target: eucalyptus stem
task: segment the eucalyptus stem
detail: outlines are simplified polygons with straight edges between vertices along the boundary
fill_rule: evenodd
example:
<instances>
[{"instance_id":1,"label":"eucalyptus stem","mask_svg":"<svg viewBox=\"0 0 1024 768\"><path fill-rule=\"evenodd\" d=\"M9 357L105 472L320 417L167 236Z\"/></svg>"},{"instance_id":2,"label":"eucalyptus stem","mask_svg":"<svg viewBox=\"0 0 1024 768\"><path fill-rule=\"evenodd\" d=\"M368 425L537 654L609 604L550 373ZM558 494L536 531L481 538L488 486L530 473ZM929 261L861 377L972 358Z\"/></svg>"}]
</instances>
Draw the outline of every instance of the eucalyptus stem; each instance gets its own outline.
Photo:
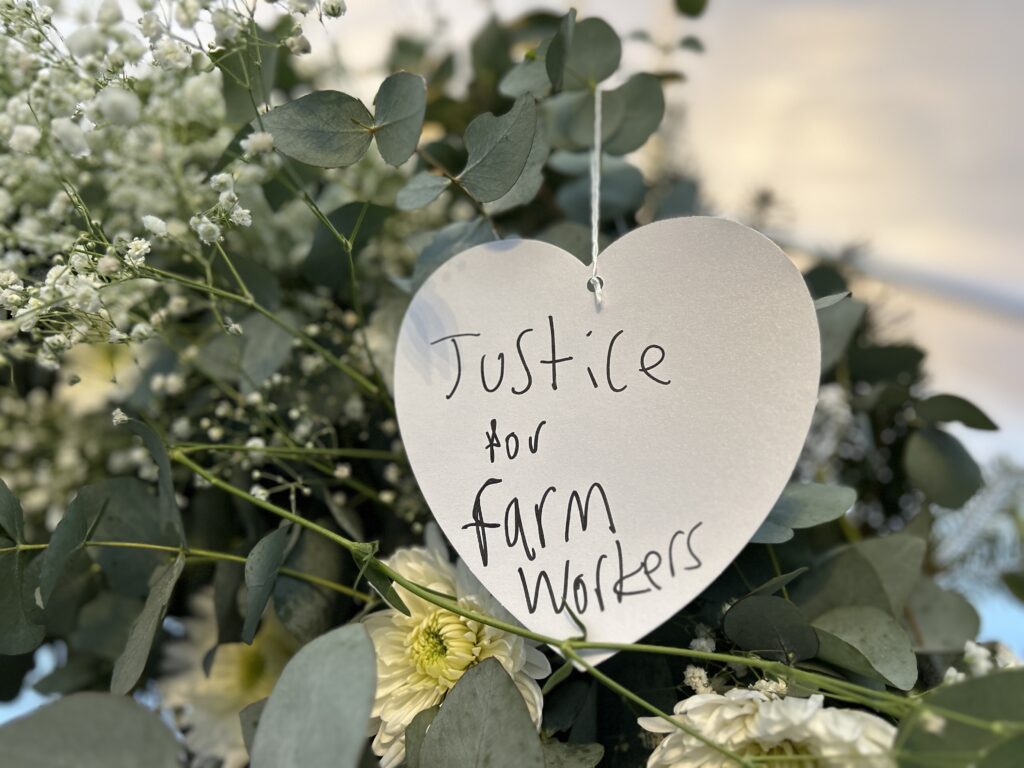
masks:
<instances>
[{"instance_id":1,"label":"eucalyptus stem","mask_svg":"<svg viewBox=\"0 0 1024 768\"><path fill-rule=\"evenodd\" d=\"M294 327L260 304L252 298L236 293L218 288L210 284L172 272L147 265L140 270L140 275L161 277L197 291L229 301L250 309L263 316L317 354L328 363L344 373L366 392L375 397L380 396L381 390L379 386L300 329Z\"/></svg>"},{"instance_id":2,"label":"eucalyptus stem","mask_svg":"<svg viewBox=\"0 0 1024 768\"><path fill-rule=\"evenodd\" d=\"M143 542L95 540L86 540L82 545L88 547L129 549L151 551L175 555L195 560L210 560L245 564L246 557L203 548L187 547L180 547ZM374 596L357 590L343 584L288 567L282 567L278 569L279 575L296 579L313 585L322 587L366 603L374 601ZM21 544L10 547L0 548L0 554L27 551L40 551L49 548L49 543Z\"/></svg>"},{"instance_id":3,"label":"eucalyptus stem","mask_svg":"<svg viewBox=\"0 0 1024 768\"><path fill-rule=\"evenodd\" d=\"M170 447L183 453L202 452L231 452L256 453L287 458L306 455L320 457L396 461L401 458L398 454L388 451L368 449L289 446L253 446L242 444L188 442L176 444Z\"/></svg>"}]
</instances>

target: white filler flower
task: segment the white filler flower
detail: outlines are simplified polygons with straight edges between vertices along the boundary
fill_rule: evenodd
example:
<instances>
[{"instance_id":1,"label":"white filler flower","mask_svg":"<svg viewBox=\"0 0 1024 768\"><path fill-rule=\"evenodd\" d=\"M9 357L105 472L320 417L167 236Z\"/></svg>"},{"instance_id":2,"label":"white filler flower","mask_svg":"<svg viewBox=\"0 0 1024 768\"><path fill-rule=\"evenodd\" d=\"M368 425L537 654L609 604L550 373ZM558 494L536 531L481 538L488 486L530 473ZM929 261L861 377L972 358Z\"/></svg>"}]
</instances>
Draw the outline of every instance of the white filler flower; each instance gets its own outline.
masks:
<instances>
[{"instance_id":1,"label":"white filler flower","mask_svg":"<svg viewBox=\"0 0 1024 768\"><path fill-rule=\"evenodd\" d=\"M542 653L523 638L464 618L416 597L396 584L396 590L412 614L408 617L394 609L382 610L363 619L376 649L378 680L370 733L376 732L372 745L384 768L400 765L405 758L405 729L419 712L438 705L467 669L486 658L498 659L523 696L535 725L540 726L543 698L536 680L550 674L550 666ZM423 548L410 548L397 551L387 564L405 577L423 586L457 598L460 605L512 623L516 622L472 576L461 562L454 566L439 550Z\"/></svg>"},{"instance_id":2,"label":"white filler flower","mask_svg":"<svg viewBox=\"0 0 1024 768\"><path fill-rule=\"evenodd\" d=\"M743 757L772 756L777 758L794 757L794 761L776 760L771 765L809 768L855 768L870 765L874 768L887 768L896 764L890 756L895 735L894 727L875 715L851 709L824 708L822 696L775 698L760 691L737 688L721 694L700 694L679 702L673 710L679 721L721 747ZM647 761L648 768L724 768L734 764L728 757L660 718L646 717L638 721L647 732L667 734Z\"/></svg>"}]
</instances>

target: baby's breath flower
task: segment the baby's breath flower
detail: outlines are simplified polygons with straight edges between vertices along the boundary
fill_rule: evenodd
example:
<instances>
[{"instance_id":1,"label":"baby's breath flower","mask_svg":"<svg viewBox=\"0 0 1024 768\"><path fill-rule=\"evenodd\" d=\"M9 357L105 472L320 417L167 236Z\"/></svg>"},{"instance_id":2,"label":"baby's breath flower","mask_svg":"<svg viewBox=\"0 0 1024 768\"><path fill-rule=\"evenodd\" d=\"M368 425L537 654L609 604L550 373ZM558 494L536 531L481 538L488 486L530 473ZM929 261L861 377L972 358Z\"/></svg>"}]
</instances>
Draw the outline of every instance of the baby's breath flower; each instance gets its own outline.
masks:
<instances>
[{"instance_id":1,"label":"baby's breath flower","mask_svg":"<svg viewBox=\"0 0 1024 768\"><path fill-rule=\"evenodd\" d=\"M167 234L167 224L161 219L152 215L144 215L142 218L142 223L146 230L152 234L159 237L163 236Z\"/></svg>"},{"instance_id":2,"label":"baby's breath flower","mask_svg":"<svg viewBox=\"0 0 1024 768\"><path fill-rule=\"evenodd\" d=\"M285 44L291 53L296 56L304 55L311 52L311 44L304 34L300 32L289 37L285 40Z\"/></svg>"},{"instance_id":3,"label":"baby's breath flower","mask_svg":"<svg viewBox=\"0 0 1024 768\"><path fill-rule=\"evenodd\" d=\"M117 273L121 267L120 261L114 256L110 254L106 254L97 261L96 268L101 275L107 276L111 276Z\"/></svg>"},{"instance_id":4,"label":"baby's breath flower","mask_svg":"<svg viewBox=\"0 0 1024 768\"><path fill-rule=\"evenodd\" d=\"M324 15L330 18L337 18L345 14L347 10L345 0L323 0L321 7Z\"/></svg>"},{"instance_id":5,"label":"baby's breath flower","mask_svg":"<svg viewBox=\"0 0 1024 768\"><path fill-rule=\"evenodd\" d=\"M221 237L221 230L218 225L205 216L193 216L189 222L190 226L196 233L202 242L209 245L220 241Z\"/></svg>"},{"instance_id":6,"label":"baby's breath flower","mask_svg":"<svg viewBox=\"0 0 1024 768\"><path fill-rule=\"evenodd\" d=\"M121 408L115 408L112 413L112 422L114 426L120 426L128 422L129 418Z\"/></svg>"},{"instance_id":7,"label":"baby's breath flower","mask_svg":"<svg viewBox=\"0 0 1024 768\"><path fill-rule=\"evenodd\" d=\"M171 70L185 70L191 65L191 55L189 49L184 45L164 34L153 45L154 60L158 66Z\"/></svg>"},{"instance_id":8,"label":"baby's breath flower","mask_svg":"<svg viewBox=\"0 0 1024 768\"><path fill-rule=\"evenodd\" d=\"M693 665L689 665L685 668L683 683L698 694L715 693L710 684L707 672L704 668Z\"/></svg>"},{"instance_id":9,"label":"baby's breath flower","mask_svg":"<svg viewBox=\"0 0 1024 768\"><path fill-rule=\"evenodd\" d=\"M126 260L133 266L137 267L142 266L145 262L145 256L148 255L151 249L151 245L148 240L141 238L134 238L129 244L126 251Z\"/></svg>"},{"instance_id":10,"label":"baby's breath flower","mask_svg":"<svg viewBox=\"0 0 1024 768\"><path fill-rule=\"evenodd\" d=\"M41 138L41 132L36 126L24 124L15 126L8 140L8 144L13 151L26 154L33 152Z\"/></svg>"},{"instance_id":11,"label":"baby's breath flower","mask_svg":"<svg viewBox=\"0 0 1024 768\"><path fill-rule=\"evenodd\" d=\"M60 144L72 157L79 158L88 156L91 150L81 127L69 118L55 118L50 125L51 130Z\"/></svg>"},{"instance_id":12,"label":"baby's breath flower","mask_svg":"<svg viewBox=\"0 0 1024 768\"><path fill-rule=\"evenodd\" d=\"M239 226L248 227L252 225L252 216L250 210L238 206L233 209L230 215L230 218L233 223Z\"/></svg>"},{"instance_id":13,"label":"baby's breath flower","mask_svg":"<svg viewBox=\"0 0 1024 768\"><path fill-rule=\"evenodd\" d=\"M254 131L240 141L240 147L247 156L253 156L270 153L273 149L273 138L270 133L263 131Z\"/></svg>"}]
</instances>

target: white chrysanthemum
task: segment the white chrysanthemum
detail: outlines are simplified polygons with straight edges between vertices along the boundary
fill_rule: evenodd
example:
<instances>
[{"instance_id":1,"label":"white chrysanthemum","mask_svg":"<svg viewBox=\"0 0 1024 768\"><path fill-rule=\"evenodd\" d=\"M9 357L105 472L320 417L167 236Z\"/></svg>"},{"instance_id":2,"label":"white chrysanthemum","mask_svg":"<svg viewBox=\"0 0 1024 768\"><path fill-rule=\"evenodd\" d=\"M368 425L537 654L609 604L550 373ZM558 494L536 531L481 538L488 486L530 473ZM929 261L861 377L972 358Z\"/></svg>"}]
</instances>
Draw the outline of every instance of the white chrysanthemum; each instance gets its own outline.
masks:
<instances>
[{"instance_id":1,"label":"white chrysanthemum","mask_svg":"<svg viewBox=\"0 0 1024 768\"><path fill-rule=\"evenodd\" d=\"M895 735L894 727L877 716L851 709L824 708L822 696L775 698L755 690L736 688L725 693L696 695L678 703L674 711L681 723L695 730L710 741L742 757L773 756L778 758L793 755L792 768L854 768L868 764L876 768L895 765L889 754ZM640 725L650 732L667 734L648 760L648 768L725 768L733 763L729 758L661 718L639 718ZM790 766L790 761L778 760L773 765ZM807 760L811 757L821 758L821 762Z\"/></svg>"},{"instance_id":2,"label":"white chrysanthemum","mask_svg":"<svg viewBox=\"0 0 1024 768\"><path fill-rule=\"evenodd\" d=\"M203 672L203 658L216 643L217 631L211 590L205 590L196 594L191 601L193 616L184 620L186 631L185 639L166 644L162 666L163 675L156 684L164 706L173 709L179 727L184 733L187 746L199 760L219 759L223 768L243 768L249 761L243 738L238 714L241 709L268 696L286 664L298 649L299 645L277 620L272 609L268 610L252 644L236 643L220 645L217 649L208 676Z\"/></svg>"},{"instance_id":3,"label":"white chrysanthemum","mask_svg":"<svg viewBox=\"0 0 1024 768\"><path fill-rule=\"evenodd\" d=\"M487 658L498 659L522 694L535 725L540 726L543 698L536 680L549 675L550 667L544 655L533 645L520 637L464 618L413 595L396 585L396 589L410 611L410 617L390 608L375 613L363 619L376 650L378 679L371 728L375 735L372 745L384 768L400 765L405 755L405 729L418 713L439 704L468 668ZM461 562L454 566L440 551L423 547L398 550L388 561L389 565L403 576L423 586L457 598L460 605L512 623L516 622L469 572Z\"/></svg>"}]
</instances>

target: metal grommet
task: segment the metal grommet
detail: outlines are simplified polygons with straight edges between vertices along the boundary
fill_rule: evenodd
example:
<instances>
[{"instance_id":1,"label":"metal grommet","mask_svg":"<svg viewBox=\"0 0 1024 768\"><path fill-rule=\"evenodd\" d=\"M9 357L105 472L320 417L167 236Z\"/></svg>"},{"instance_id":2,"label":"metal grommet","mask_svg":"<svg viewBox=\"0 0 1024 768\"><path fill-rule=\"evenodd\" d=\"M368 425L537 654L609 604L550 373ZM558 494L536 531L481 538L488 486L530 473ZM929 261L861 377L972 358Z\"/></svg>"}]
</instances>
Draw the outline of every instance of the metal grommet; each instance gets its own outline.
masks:
<instances>
[{"instance_id":1,"label":"metal grommet","mask_svg":"<svg viewBox=\"0 0 1024 768\"><path fill-rule=\"evenodd\" d=\"M596 294L600 293L604 286L604 281L600 276L594 275L588 279L587 284L588 290Z\"/></svg>"}]
</instances>

